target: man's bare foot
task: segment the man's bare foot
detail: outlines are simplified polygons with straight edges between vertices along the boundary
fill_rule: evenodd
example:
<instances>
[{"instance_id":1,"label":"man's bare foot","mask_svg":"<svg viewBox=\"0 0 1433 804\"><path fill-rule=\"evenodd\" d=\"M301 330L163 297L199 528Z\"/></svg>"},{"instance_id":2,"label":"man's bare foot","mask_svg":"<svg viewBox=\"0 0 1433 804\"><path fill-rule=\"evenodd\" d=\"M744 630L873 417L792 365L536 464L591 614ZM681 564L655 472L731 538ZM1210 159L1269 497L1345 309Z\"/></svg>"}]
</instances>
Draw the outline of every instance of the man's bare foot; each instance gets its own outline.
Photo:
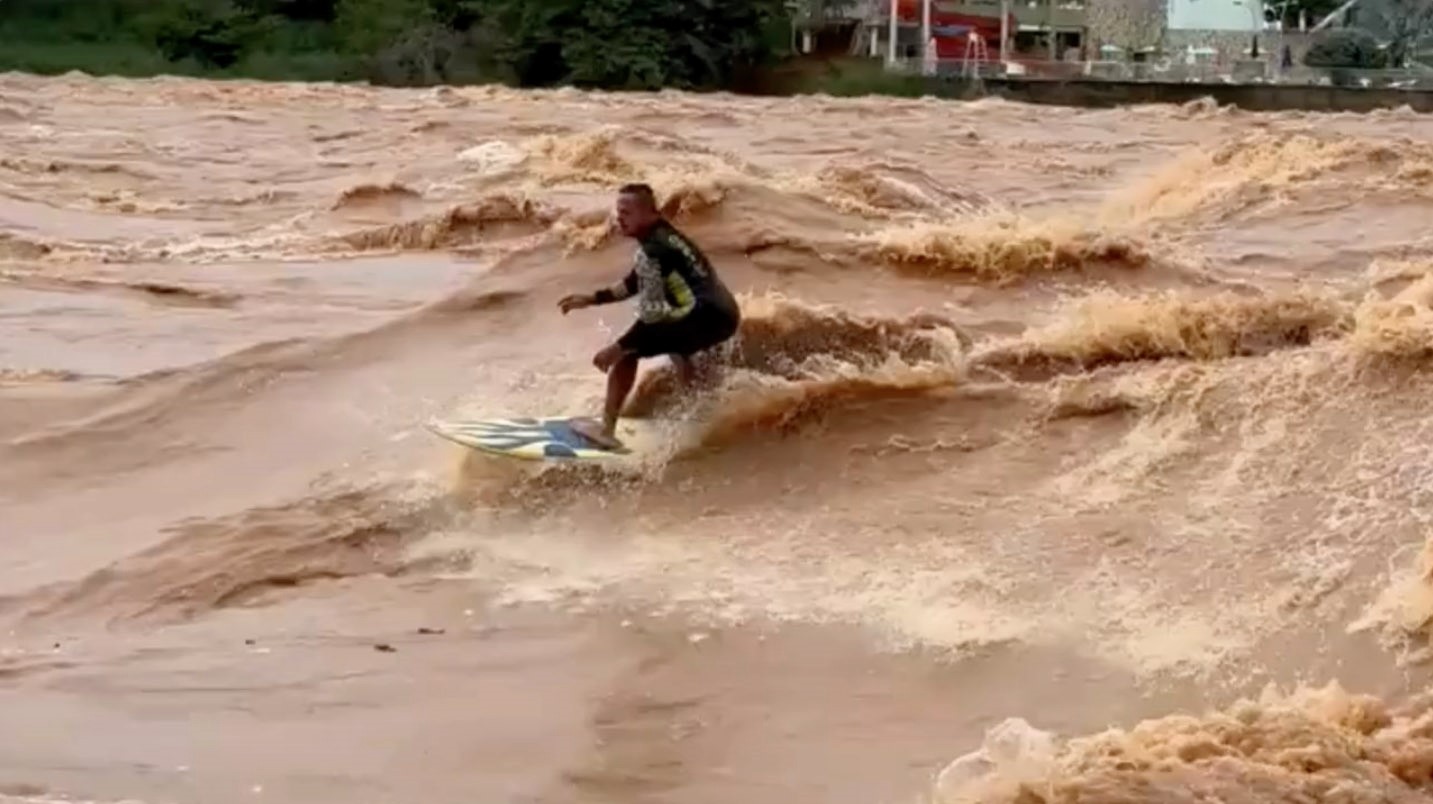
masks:
<instances>
[{"instance_id":1,"label":"man's bare foot","mask_svg":"<svg viewBox=\"0 0 1433 804\"><path fill-rule=\"evenodd\" d=\"M587 440L600 447L612 450L618 450L623 448L622 444L613 434L605 432L603 426L598 421L591 419L577 419L572 422L572 429Z\"/></svg>"}]
</instances>

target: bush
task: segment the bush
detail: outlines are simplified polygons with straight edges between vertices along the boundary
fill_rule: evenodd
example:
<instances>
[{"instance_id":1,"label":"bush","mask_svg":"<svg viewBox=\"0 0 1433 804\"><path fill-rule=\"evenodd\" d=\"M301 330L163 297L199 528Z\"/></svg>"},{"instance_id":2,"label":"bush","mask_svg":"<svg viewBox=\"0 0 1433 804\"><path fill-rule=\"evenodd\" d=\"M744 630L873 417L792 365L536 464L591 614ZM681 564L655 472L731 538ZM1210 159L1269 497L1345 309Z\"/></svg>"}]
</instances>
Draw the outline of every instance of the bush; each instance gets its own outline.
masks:
<instances>
[{"instance_id":1,"label":"bush","mask_svg":"<svg viewBox=\"0 0 1433 804\"><path fill-rule=\"evenodd\" d=\"M529 87L569 84L585 87L639 89L673 87L690 89L731 88L755 70L772 63L780 52L776 23L786 18L782 0L0 0L0 67L26 67L53 72L79 67L95 74L176 72L298 79L367 77L376 82L405 85L498 80ZM802 0L819 5L837 0Z\"/></svg>"},{"instance_id":2,"label":"bush","mask_svg":"<svg viewBox=\"0 0 1433 804\"><path fill-rule=\"evenodd\" d=\"M426 86L443 83L455 83L455 77L461 73L459 63L466 55L471 62L473 56L466 46L468 37L439 25L432 24L407 31L369 60L368 77L372 83L399 86Z\"/></svg>"},{"instance_id":3,"label":"bush","mask_svg":"<svg viewBox=\"0 0 1433 804\"><path fill-rule=\"evenodd\" d=\"M336 6L335 26L344 48L356 53L375 54L396 42L407 33L427 29L433 24L433 15L428 0L339 0Z\"/></svg>"},{"instance_id":4,"label":"bush","mask_svg":"<svg viewBox=\"0 0 1433 804\"><path fill-rule=\"evenodd\" d=\"M536 86L570 83L578 86L641 89L672 87L689 89L728 86L736 72L772 57L766 33L771 19L783 13L780 0L505 0L478 0L484 27L494 37L498 56L519 84Z\"/></svg>"},{"instance_id":5,"label":"bush","mask_svg":"<svg viewBox=\"0 0 1433 804\"><path fill-rule=\"evenodd\" d=\"M1387 65L1386 53L1370 33L1358 29L1342 29L1333 31L1322 37L1309 49L1304 58L1305 66L1327 68L1380 69Z\"/></svg>"},{"instance_id":6,"label":"bush","mask_svg":"<svg viewBox=\"0 0 1433 804\"><path fill-rule=\"evenodd\" d=\"M218 4L173 4L156 8L149 20L155 47L171 62L192 59L202 66L223 69L232 66L277 22L271 18L261 17L225 2Z\"/></svg>"},{"instance_id":7,"label":"bush","mask_svg":"<svg viewBox=\"0 0 1433 804\"><path fill-rule=\"evenodd\" d=\"M881 62L853 58L830 62L818 73L808 73L798 85L801 92L813 94L826 94L837 97L851 97L875 95L901 97L919 97L930 91L929 83L921 76L888 71Z\"/></svg>"}]
</instances>

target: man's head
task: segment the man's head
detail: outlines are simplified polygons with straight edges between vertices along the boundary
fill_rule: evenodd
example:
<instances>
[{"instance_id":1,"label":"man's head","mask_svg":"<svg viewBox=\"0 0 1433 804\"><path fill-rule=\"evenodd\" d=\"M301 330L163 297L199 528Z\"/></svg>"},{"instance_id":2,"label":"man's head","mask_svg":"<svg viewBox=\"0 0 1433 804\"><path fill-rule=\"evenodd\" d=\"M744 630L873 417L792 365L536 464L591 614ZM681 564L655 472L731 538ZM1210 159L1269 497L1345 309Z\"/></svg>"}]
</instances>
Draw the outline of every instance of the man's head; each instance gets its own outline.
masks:
<instances>
[{"instance_id":1,"label":"man's head","mask_svg":"<svg viewBox=\"0 0 1433 804\"><path fill-rule=\"evenodd\" d=\"M661 217L653 190L649 185L641 183L627 184L619 189L617 201L617 217L619 227L623 234L629 237L642 237Z\"/></svg>"}]
</instances>

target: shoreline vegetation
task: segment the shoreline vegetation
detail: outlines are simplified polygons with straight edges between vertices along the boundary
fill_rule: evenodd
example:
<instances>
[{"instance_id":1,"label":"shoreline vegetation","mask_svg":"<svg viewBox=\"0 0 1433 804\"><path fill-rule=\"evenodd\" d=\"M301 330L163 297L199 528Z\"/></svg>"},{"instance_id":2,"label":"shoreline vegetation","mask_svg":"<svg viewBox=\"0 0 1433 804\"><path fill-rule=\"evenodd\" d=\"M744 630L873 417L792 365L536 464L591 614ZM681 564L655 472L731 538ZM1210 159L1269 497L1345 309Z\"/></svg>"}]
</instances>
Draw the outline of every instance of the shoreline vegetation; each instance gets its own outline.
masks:
<instances>
[{"instance_id":1,"label":"shoreline vegetation","mask_svg":"<svg viewBox=\"0 0 1433 804\"><path fill-rule=\"evenodd\" d=\"M147 77L165 75L220 79L369 83L390 86L503 84L531 88L569 85L586 89L760 91L772 83L831 93L914 90L911 81L886 74L878 62L858 58L811 64L792 57L792 12L782 0L309 0L6 0L0 4L0 69L51 76L76 71L95 76ZM819 19L851 0L802 0L806 17Z\"/></svg>"},{"instance_id":2,"label":"shoreline vegetation","mask_svg":"<svg viewBox=\"0 0 1433 804\"><path fill-rule=\"evenodd\" d=\"M966 97L986 90L886 70L880 60L838 53L816 58L794 52L796 18L817 24L847 10L856 0L65 0L0 0L0 70L46 75L71 73L139 78L166 75L210 79L353 83L401 87L498 84L521 88L577 87L581 89L730 91L744 94L919 97L925 95ZM1026 86L1012 78L1000 92L1020 101L1075 106L1187 101L1190 91L1203 92L1218 102L1254 108L1367 111L1365 107L1409 104L1421 111L1433 111L1433 95L1421 90L1374 93L1351 87L1335 97L1297 87L1252 87L1238 83L1123 89L1106 81L1074 82L1070 89ZM1318 60L1367 68L1375 63L1366 53L1341 47L1361 42L1356 31L1331 34Z\"/></svg>"}]
</instances>

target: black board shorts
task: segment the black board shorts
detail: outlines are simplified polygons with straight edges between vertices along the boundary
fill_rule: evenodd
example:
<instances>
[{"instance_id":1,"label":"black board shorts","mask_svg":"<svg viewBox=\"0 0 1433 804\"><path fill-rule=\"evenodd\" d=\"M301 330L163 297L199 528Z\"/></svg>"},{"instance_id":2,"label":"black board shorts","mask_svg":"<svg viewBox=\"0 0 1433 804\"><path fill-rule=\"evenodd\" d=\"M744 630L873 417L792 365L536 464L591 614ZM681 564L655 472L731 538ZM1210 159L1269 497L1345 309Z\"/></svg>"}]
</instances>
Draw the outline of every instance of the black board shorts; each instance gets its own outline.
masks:
<instances>
[{"instance_id":1,"label":"black board shorts","mask_svg":"<svg viewBox=\"0 0 1433 804\"><path fill-rule=\"evenodd\" d=\"M619 346L641 358L649 358L664 355L675 355L686 357L713 347L732 337L739 327L740 316L698 308L682 319L650 323L638 321L618 340Z\"/></svg>"}]
</instances>

